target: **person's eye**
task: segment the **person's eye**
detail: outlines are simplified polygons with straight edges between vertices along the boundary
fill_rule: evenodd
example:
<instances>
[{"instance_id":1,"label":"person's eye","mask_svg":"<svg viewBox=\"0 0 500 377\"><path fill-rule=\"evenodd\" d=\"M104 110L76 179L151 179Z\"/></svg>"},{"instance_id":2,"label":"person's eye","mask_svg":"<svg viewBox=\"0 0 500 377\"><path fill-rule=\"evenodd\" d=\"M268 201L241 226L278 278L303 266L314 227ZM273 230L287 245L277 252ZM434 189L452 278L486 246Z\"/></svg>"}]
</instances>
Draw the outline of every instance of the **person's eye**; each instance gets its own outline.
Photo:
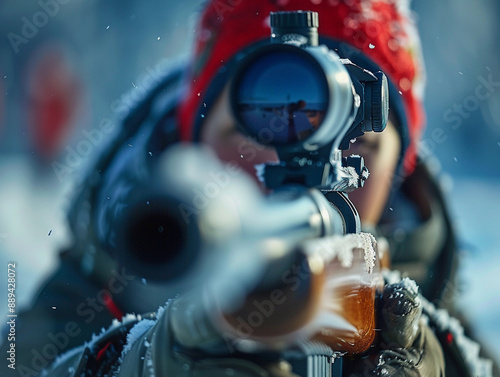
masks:
<instances>
[{"instance_id":1,"label":"person's eye","mask_svg":"<svg viewBox=\"0 0 500 377\"><path fill-rule=\"evenodd\" d=\"M351 146L350 150L354 151L362 156L365 154L372 153L378 151L380 145L379 138L375 135L365 135L364 136L357 138L355 142Z\"/></svg>"}]
</instances>

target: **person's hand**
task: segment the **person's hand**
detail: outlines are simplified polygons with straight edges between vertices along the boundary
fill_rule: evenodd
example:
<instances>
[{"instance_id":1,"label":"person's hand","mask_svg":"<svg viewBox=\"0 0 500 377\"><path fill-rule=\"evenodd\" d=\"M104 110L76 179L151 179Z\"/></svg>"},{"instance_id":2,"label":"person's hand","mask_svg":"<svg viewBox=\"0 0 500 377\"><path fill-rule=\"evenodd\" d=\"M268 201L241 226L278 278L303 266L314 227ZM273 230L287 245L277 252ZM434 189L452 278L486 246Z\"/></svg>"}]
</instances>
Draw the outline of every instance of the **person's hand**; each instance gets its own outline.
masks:
<instances>
[{"instance_id":1,"label":"person's hand","mask_svg":"<svg viewBox=\"0 0 500 377\"><path fill-rule=\"evenodd\" d=\"M380 336L375 346L370 354L345 360L348 376L374 376L437 377L444 376L444 356L440 345L435 335L427 325L421 314L422 310L420 301L418 297L418 288L414 282L404 278L401 282L385 286L382 298L381 309L379 313Z\"/></svg>"}]
</instances>

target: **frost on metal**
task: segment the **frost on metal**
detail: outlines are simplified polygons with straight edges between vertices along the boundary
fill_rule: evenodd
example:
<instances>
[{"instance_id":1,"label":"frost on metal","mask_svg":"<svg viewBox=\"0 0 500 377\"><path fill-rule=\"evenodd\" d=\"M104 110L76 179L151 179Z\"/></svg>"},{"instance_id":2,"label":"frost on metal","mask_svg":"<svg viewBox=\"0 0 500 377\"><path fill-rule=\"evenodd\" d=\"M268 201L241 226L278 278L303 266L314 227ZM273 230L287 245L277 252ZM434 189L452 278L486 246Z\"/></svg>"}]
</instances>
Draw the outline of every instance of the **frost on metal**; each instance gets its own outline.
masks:
<instances>
[{"instance_id":1,"label":"frost on metal","mask_svg":"<svg viewBox=\"0 0 500 377\"><path fill-rule=\"evenodd\" d=\"M256 171L256 176L259 182L265 182L265 170L266 164L262 163L263 164L258 164L254 165L254 167Z\"/></svg>"},{"instance_id":2,"label":"frost on metal","mask_svg":"<svg viewBox=\"0 0 500 377\"><path fill-rule=\"evenodd\" d=\"M366 169L362 171L361 176L363 180L367 180L368 179L370 174L369 170Z\"/></svg>"},{"instance_id":3,"label":"frost on metal","mask_svg":"<svg viewBox=\"0 0 500 377\"><path fill-rule=\"evenodd\" d=\"M97 334L93 334L91 340L87 344L88 347L93 348L95 344L101 339L104 334L114 329L122 326L132 322L136 322L141 320L143 318L139 315L131 314L126 314L121 320L113 319L111 325L107 328L101 328L101 332Z\"/></svg>"},{"instance_id":4,"label":"frost on metal","mask_svg":"<svg viewBox=\"0 0 500 377\"><path fill-rule=\"evenodd\" d=\"M348 185L354 187L358 187L359 177L354 167L348 166L349 167L345 167L347 176L348 176Z\"/></svg>"},{"instance_id":5,"label":"frost on metal","mask_svg":"<svg viewBox=\"0 0 500 377\"><path fill-rule=\"evenodd\" d=\"M139 324L145 321L140 315L130 314L126 314L121 320L113 319L112 324L107 328L101 328L101 332L97 334L93 334L91 340L76 348L70 350L57 357L54 361L49 368L41 372L40 376L42 377L49 376L51 371L57 368L59 365L64 364L73 357L78 354L83 354L85 349L94 349L97 342L108 332L114 329L132 322L140 321ZM74 372L68 371L69 375ZM74 367L70 367L71 370Z\"/></svg>"},{"instance_id":6,"label":"frost on metal","mask_svg":"<svg viewBox=\"0 0 500 377\"><path fill-rule=\"evenodd\" d=\"M127 335L127 342L122 351L122 358L128 353L136 341L152 327L153 327L156 321L148 319L144 319L139 322L131 329Z\"/></svg>"},{"instance_id":7,"label":"frost on metal","mask_svg":"<svg viewBox=\"0 0 500 377\"><path fill-rule=\"evenodd\" d=\"M254 165L254 168L256 172L256 176L258 180L258 181L264 183L265 181L265 174L266 166L274 166L279 165L282 163L275 161L266 161L268 162Z\"/></svg>"},{"instance_id":8,"label":"frost on metal","mask_svg":"<svg viewBox=\"0 0 500 377\"><path fill-rule=\"evenodd\" d=\"M375 265L376 255L375 247L376 241L372 234L366 233L361 233L357 234L337 235L329 237L307 241L305 245L306 250L314 256L320 257L328 263L337 258L342 267L348 268L352 266L355 249L362 249L364 253L365 269L368 273L372 273Z\"/></svg>"},{"instance_id":9,"label":"frost on metal","mask_svg":"<svg viewBox=\"0 0 500 377\"><path fill-rule=\"evenodd\" d=\"M416 297L419 291L419 288L415 281L407 277L405 277L400 281L400 285L402 286L413 295Z\"/></svg>"},{"instance_id":10,"label":"frost on metal","mask_svg":"<svg viewBox=\"0 0 500 377\"><path fill-rule=\"evenodd\" d=\"M127 341L122 351L121 358L123 358L130 350L135 342L144 334L157 323L158 319L162 317L165 310L171 303L174 300L169 299L164 306L160 306L156 312L155 319L143 319L139 316L136 318L140 321L135 325L133 326L127 335ZM145 339L145 346L149 348L149 343ZM118 325L121 323L117 321ZM129 315L133 317L135 315Z\"/></svg>"},{"instance_id":11,"label":"frost on metal","mask_svg":"<svg viewBox=\"0 0 500 377\"><path fill-rule=\"evenodd\" d=\"M337 173L339 178L338 182L333 185L332 190L337 191L346 191L354 189L359 187L359 176L354 167L349 166L345 167L339 166L337 169Z\"/></svg>"}]
</instances>

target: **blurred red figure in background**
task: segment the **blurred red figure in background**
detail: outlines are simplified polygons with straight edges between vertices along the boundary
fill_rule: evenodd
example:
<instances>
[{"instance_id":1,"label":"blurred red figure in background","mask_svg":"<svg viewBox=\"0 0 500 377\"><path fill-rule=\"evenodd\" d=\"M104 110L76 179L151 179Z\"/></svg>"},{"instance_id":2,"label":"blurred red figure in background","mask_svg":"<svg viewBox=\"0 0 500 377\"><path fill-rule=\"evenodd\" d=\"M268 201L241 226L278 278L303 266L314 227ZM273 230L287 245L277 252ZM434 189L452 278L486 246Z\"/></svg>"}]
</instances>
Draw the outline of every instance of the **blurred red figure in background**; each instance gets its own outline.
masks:
<instances>
[{"instance_id":1,"label":"blurred red figure in background","mask_svg":"<svg viewBox=\"0 0 500 377\"><path fill-rule=\"evenodd\" d=\"M26 84L27 100L26 104L28 127L33 148L42 161L49 164L61 151L73 131L72 128L77 117L82 98L82 86L76 73L65 53L58 45L52 44L41 48L35 52L26 72Z\"/></svg>"}]
</instances>

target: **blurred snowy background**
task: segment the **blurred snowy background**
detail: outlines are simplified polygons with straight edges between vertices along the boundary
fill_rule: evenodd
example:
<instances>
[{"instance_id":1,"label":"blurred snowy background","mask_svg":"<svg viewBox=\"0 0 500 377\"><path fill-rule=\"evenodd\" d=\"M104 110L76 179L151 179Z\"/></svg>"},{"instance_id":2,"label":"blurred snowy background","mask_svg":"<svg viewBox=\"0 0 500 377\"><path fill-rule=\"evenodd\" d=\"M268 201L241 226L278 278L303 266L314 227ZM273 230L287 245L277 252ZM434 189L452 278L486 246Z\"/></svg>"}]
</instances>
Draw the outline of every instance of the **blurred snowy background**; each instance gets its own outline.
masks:
<instances>
[{"instance_id":1,"label":"blurred snowy background","mask_svg":"<svg viewBox=\"0 0 500 377\"><path fill-rule=\"evenodd\" d=\"M124 93L133 93L136 83L142 78L154 78L158 63L188 50L193 32L193 17L200 1L101 1L66 0L60 2L0 2L0 177L0 281L6 281L7 262L17 262L17 283L18 305L26 306L41 282L54 267L58 250L69 242L64 216L73 182L83 164L79 159L73 159L70 170L54 171L53 162L63 163L90 130L120 115L120 107L125 101ZM460 283L453 292L460 292L459 303L471 320L478 335L500 360L500 296L496 290L500 285L500 232L497 228L500 222L500 2L493 0L474 2L464 0L420 1L413 4L422 38L428 78L426 97L428 125L422 145L423 154L434 154L440 162L453 216L465 250L460 271ZM0 289L0 318L7 310L6 289ZM84 154L91 156L98 148L93 144ZM45 9L40 4L59 4Z\"/></svg>"}]
</instances>

